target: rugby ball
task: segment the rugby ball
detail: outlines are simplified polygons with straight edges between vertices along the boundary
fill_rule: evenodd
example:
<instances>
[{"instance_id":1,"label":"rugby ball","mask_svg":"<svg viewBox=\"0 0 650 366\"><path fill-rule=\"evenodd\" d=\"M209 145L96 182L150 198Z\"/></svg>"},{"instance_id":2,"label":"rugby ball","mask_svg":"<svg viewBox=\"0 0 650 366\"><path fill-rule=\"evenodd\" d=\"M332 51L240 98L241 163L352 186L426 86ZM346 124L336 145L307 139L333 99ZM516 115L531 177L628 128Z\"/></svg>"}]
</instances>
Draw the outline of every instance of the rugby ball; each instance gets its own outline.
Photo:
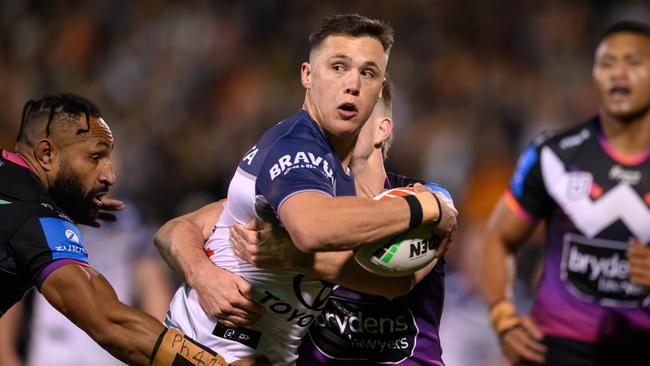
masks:
<instances>
[{"instance_id":1,"label":"rugby ball","mask_svg":"<svg viewBox=\"0 0 650 366\"><path fill-rule=\"evenodd\" d=\"M427 227L423 225L408 230L382 243L364 246L354 251L354 258L361 267L372 273L387 277L397 277L411 274L424 267L433 261L437 261L435 255L441 240ZM376 196L374 200L390 199L415 194L413 187L403 187L387 190Z\"/></svg>"}]
</instances>

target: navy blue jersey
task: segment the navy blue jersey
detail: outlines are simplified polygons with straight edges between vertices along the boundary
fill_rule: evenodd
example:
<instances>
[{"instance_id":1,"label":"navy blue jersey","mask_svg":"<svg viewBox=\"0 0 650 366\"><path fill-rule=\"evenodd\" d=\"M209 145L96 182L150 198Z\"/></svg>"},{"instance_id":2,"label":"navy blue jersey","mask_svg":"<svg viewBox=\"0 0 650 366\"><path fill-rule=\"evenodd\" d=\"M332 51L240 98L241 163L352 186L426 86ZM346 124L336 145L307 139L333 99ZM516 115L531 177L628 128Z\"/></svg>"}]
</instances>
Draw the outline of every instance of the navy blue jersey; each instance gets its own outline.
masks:
<instances>
[{"instance_id":1,"label":"navy blue jersey","mask_svg":"<svg viewBox=\"0 0 650 366\"><path fill-rule=\"evenodd\" d=\"M22 158L15 154L0 149L1 154L0 161L0 295L0 316L20 299L29 288L35 285L39 287L48 275L60 266L70 263L88 265L88 257L80 232L76 226L54 202L37 176L29 168Z\"/></svg>"},{"instance_id":2,"label":"navy blue jersey","mask_svg":"<svg viewBox=\"0 0 650 366\"><path fill-rule=\"evenodd\" d=\"M293 195L301 192L316 191L328 196L355 195L354 179L344 172L338 157L318 126L304 110L295 115L279 123L266 132L255 146L246 153L231 181L228 193L228 199L213 234L206 243L206 249L212 261L221 267L243 277L253 286L253 299L265 307L266 311L263 317L252 325L233 329L219 325L206 315L201 308L194 290L185 287L178 291L171 305L168 324L179 328L224 356L228 362L243 357L259 354L266 356L275 365L291 365L297 357L297 349L308 328L325 306L332 289L332 284L296 272L264 270L254 267L235 256L230 243L229 229L235 223L247 223L257 218L282 226L278 218L278 211L284 202Z\"/></svg>"}]
</instances>

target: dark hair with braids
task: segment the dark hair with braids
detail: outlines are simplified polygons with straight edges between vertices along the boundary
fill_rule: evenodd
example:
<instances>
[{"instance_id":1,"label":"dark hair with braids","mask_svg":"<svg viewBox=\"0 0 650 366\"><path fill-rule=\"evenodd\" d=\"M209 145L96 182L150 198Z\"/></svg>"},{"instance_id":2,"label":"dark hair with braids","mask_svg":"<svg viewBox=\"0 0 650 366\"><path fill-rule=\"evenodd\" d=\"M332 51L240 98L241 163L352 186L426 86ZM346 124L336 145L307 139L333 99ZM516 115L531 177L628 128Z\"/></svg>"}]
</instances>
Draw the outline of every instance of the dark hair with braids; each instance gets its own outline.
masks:
<instances>
[{"instance_id":1,"label":"dark hair with braids","mask_svg":"<svg viewBox=\"0 0 650 366\"><path fill-rule=\"evenodd\" d=\"M36 100L30 100L24 104L21 119L21 124L17 138L17 142L21 142L32 143L27 139L29 134L24 131L39 128L46 121L44 128L45 137L49 137L52 123L54 121L61 121L74 120L81 115L85 116L87 127L83 128L77 130L76 134L87 133L90 129L90 118L101 118L101 113L96 105L84 97L75 94L67 93L52 95L47 95L40 99Z\"/></svg>"}]
</instances>

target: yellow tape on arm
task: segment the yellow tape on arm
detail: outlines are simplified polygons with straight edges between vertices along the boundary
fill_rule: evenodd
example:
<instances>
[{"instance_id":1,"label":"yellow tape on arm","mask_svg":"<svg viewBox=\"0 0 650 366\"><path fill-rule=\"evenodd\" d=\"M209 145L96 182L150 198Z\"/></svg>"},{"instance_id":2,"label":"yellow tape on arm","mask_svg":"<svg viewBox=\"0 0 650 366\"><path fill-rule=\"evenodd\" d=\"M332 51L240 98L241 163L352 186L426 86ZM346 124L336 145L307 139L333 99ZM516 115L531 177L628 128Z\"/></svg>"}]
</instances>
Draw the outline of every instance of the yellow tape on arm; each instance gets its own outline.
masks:
<instances>
[{"instance_id":1,"label":"yellow tape on arm","mask_svg":"<svg viewBox=\"0 0 650 366\"><path fill-rule=\"evenodd\" d=\"M510 301L502 300L492 305L490 309L490 318L493 326L497 334L501 335L507 331L521 324L521 321L517 315L515 306Z\"/></svg>"},{"instance_id":2,"label":"yellow tape on arm","mask_svg":"<svg viewBox=\"0 0 650 366\"><path fill-rule=\"evenodd\" d=\"M224 358L215 352L186 336L181 332L175 329L170 328L163 331L160 336L152 354L152 358L151 366L182 366L186 365L203 366L229 366Z\"/></svg>"}]
</instances>

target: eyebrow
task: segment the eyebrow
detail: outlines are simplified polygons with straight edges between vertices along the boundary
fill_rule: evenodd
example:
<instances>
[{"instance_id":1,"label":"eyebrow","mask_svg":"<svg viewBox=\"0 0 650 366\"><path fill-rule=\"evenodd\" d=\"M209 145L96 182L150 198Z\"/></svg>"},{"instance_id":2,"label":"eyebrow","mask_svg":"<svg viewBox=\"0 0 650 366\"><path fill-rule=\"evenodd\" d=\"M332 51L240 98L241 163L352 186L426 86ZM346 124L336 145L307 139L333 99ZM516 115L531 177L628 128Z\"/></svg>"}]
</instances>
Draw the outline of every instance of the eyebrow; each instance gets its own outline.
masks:
<instances>
[{"instance_id":1,"label":"eyebrow","mask_svg":"<svg viewBox=\"0 0 650 366\"><path fill-rule=\"evenodd\" d=\"M352 62L352 58L348 55L339 53L334 55L329 58L329 60L340 59L342 59L348 62ZM364 66L371 66L377 68L379 68L378 64L373 61L366 61L361 65Z\"/></svg>"},{"instance_id":2,"label":"eyebrow","mask_svg":"<svg viewBox=\"0 0 650 366\"><path fill-rule=\"evenodd\" d=\"M95 148L105 148L109 150L113 149L112 148L112 144L110 144L105 141L99 141L95 144Z\"/></svg>"}]
</instances>

